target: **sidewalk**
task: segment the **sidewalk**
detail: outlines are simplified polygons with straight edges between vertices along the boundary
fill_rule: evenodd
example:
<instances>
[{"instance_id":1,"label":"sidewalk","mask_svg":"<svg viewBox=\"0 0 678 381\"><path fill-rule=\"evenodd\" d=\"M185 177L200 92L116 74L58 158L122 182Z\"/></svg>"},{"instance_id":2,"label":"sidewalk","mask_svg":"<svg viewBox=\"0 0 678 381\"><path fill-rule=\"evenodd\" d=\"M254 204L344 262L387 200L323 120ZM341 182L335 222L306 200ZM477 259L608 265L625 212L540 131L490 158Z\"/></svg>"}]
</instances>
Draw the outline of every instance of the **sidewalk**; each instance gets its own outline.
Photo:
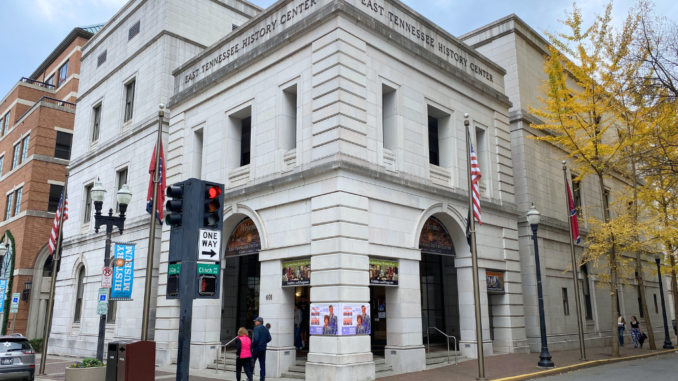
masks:
<instances>
[{"instance_id":1,"label":"sidewalk","mask_svg":"<svg viewBox=\"0 0 678 381\"><path fill-rule=\"evenodd\" d=\"M492 380L544 371L545 369L536 366L539 359L539 353L532 353L528 354L513 354L499 355L485 358L485 375L487 379ZM474 359L456 365L446 366L422 372L405 374L382 378L378 381L414 381L418 380L435 381L475 381L478 376L478 361ZM558 368L583 363L580 359L579 349L563 351L551 352L552 360ZM630 357L639 355L663 352L663 339L657 342L658 351L650 351L647 342L643 349L634 349L632 343L620 349L620 357ZM597 347L593 348L587 348L586 352L588 361L607 360L613 359L610 347Z\"/></svg>"}]
</instances>

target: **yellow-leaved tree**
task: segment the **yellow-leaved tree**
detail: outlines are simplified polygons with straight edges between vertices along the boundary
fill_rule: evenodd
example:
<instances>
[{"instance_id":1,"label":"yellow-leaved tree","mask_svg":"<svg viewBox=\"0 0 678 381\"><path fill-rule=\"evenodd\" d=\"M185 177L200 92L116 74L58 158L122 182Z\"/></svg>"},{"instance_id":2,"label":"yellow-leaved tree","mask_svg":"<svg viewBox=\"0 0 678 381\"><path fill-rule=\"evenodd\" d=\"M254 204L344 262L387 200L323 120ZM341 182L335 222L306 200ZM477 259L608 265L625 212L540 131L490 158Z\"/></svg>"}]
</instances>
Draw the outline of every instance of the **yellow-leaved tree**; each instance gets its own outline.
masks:
<instances>
[{"instance_id":1,"label":"yellow-leaved tree","mask_svg":"<svg viewBox=\"0 0 678 381\"><path fill-rule=\"evenodd\" d=\"M602 218L588 218L591 228L586 240L588 246L583 257L603 270L602 278L610 284L611 310L610 329L617 333L617 298L618 276L628 265L628 261L620 254L638 241L625 239L631 234L636 235L628 213L617 214L612 218L610 211L610 196L605 187L605 180L621 173L626 169L622 154L628 142L619 131L623 129L625 111L618 97L628 89L624 80L633 76L629 73L637 66L627 60L638 18L628 17L618 31L612 27L611 2L589 27L585 28L581 11L575 4L562 23L568 27L568 33L546 33L550 43L544 69L549 79L542 85L541 108L530 107L529 111L542 120L544 124L533 124L532 127L545 133L535 139L549 142L563 149L572 158L580 173L579 178L595 177L599 185L600 197L599 214ZM612 339L612 356L619 356L619 342Z\"/></svg>"}]
</instances>

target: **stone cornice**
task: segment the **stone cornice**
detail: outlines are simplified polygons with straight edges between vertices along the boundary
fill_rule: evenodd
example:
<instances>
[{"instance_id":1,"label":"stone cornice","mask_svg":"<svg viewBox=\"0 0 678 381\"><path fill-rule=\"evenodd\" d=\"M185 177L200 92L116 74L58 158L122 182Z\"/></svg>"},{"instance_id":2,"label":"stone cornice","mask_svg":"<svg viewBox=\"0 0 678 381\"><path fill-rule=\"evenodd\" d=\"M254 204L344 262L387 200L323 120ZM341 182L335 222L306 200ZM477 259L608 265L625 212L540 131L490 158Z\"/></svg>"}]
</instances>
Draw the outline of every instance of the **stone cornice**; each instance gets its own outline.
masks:
<instances>
[{"instance_id":1,"label":"stone cornice","mask_svg":"<svg viewBox=\"0 0 678 381\"><path fill-rule=\"evenodd\" d=\"M460 81L465 83L472 89L510 108L513 106L507 96L453 65L430 52L425 50L400 34L393 33L392 29L350 4L342 0L336 0L314 12L288 29L249 51L172 96L167 107L172 108L216 85L227 77L239 72L284 46L325 22L328 16L341 13L359 22L363 26L391 41L405 50L409 51L415 56L446 72ZM205 50L173 71L175 78L175 87L181 73L247 31L247 28L280 8L288 2L279 2L260 15L242 26L242 31L228 36ZM468 54L501 73L505 74L505 70L493 62L471 49L465 43L461 47ZM448 37L452 36L429 23L419 15L415 13L409 15L424 24L429 28ZM390 0L391 2L412 12L414 12L396 0Z\"/></svg>"}]
</instances>

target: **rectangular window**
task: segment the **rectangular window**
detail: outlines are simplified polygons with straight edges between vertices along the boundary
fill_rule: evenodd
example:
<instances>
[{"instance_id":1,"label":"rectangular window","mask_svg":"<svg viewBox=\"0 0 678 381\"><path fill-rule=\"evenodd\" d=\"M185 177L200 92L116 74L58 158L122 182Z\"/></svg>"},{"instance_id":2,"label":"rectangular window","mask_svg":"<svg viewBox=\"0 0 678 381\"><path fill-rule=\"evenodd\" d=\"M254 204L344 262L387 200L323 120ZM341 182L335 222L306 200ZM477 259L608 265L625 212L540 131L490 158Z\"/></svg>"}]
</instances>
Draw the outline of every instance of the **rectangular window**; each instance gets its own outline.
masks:
<instances>
[{"instance_id":1,"label":"rectangular window","mask_svg":"<svg viewBox=\"0 0 678 381\"><path fill-rule=\"evenodd\" d=\"M139 34L140 30L140 20L139 20L129 29L128 34L128 41L135 37L135 36Z\"/></svg>"},{"instance_id":2,"label":"rectangular window","mask_svg":"<svg viewBox=\"0 0 678 381\"><path fill-rule=\"evenodd\" d=\"M609 190L605 190L604 193L604 198L603 203L604 201L604 206L608 211L609 214L610 198L610 192Z\"/></svg>"},{"instance_id":3,"label":"rectangular window","mask_svg":"<svg viewBox=\"0 0 678 381\"><path fill-rule=\"evenodd\" d=\"M581 205L582 207L581 198L581 182L579 181L575 181L576 176L572 175L572 189L574 206L575 206L578 215L581 216Z\"/></svg>"},{"instance_id":4,"label":"rectangular window","mask_svg":"<svg viewBox=\"0 0 678 381\"><path fill-rule=\"evenodd\" d=\"M76 300L74 316L74 322L79 323L81 319L82 306L84 293L84 282L85 270L84 265L79 271L77 283Z\"/></svg>"},{"instance_id":5,"label":"rectangular window","mask_svg":"<svg viewBox=\"0 0 678 381\"><path fill-rule=\"evenodd\" d=\"M83 209L84 211L83 219L83 223L89 223L91 219L92 209L92 203L91 192L93 185L87 185L84 190L85 194L85 204Z\"/></svg>"},{"instance_id":6,"label":"rectangular window","mask_svg":"<svg viewBox=\"0 0 678 381\"><path fill-rule=\"evenodd\" d=\"M107 50L106 50L98 56L97 65L97 67L101 66L105 61L106 63L107 57Z\"/></svg>"},{"instance_id":7,"label":"rectangular window","mask_svg":"<svg viewBox=\"0 0 678 381\"><path fill-rule=\"evenodd\" d=\"M12 217L11 215L13 207L13 198L14 194L12 193L11 193L8 195L7 196L6 213L5 220L7 220L11 218Z\"/></svg>"},{"instance_id":8,"label":"rectangular window","mask_svg":"<svg viewBox=\"0 0 678 381\"><path fill-rule=\"evenodd\" d=\"M59 201L64 187L60 185L50 184L50 187L48 203L48 212L55 213L57 212Z\"/></svg>"},{"instance_id":9,"label":"rectangular window","mask_svg":"<svg viewBox=\"0 0 678 381\"><path fill-rule=\"evenodd\" d=\"M4 124L3 135L7 134L10 128L10 112L8 112L5 116L4 120Z\"/></svg>"},{"instance_id":10,"label":"rectangular window","mask_svg":"<svg viewBox=\"0 0 678 381\"><path fill-rule=\"evenodd\" d=\"M644 318L644 311L642 306L642 302L640 286L637 286L637 290L638 298L639 314L640 318Z\"/></svg>"},{"instance_id":11,"label":"rectangular window","mask_svg":"<svg viewBox=\"0 0 678 381\"><path fill-rule=\"evenodd\" d=\"M384 148L391 150L397 147L397 135L396 94L396 90L386 85L382 84L382 122L383 142Z\"/></svg>"},{"instance_id":12,"label":"rectangular window","mask_svg":"<svg viewBox=\"0 0 678 381\"><path fill-rule=\"evenodd\" d=\"M202 168L203 148L204 144L203 135L203 130L201 129L194 132L193 145L192 150L193 148L192 173L194 178L200 179L202 175Z\"/></svg>"},{"instance_id":13,"label":"rectangular window","mask_svg":"<svg viewBox=\"0 0 678 381\"><path fill-rule=\"evenodd\" d=\"M125 86L126 99L125 104L125 109L124 122L131 120L133 116L134 99L135 85L135 81L133 81Z\"/></svg>"},{"instance_id":14,"label":"rectangular window","mask_svg":"<svg viewBox=\"0 0 678 381\"><path fill-rule=\"evenodd\" d=\"M297 85L295 85L283 90L283 112L282 114L283 124L281 140L280 144L282 149L290 150L296 147L297 106Z\"/></svg>"},{"instance_id":15,"label":"rectangular window","mask_svg":"<svg viewBox=\"0 0 678 381\"><path fill-rule=\"evenodd\" d=\"M569 305L567 288L562 288L562 296L564 312L564 315L568 316L569 314L570 316Z\"/></svg>"},{"instance_id":16,"label":"rectangular window","mask_svg":"<svg viewBox=\"0 0 678 381\"><path fill-rule=\"evenodd\" d=\"M73 134L59 131L57 133L56 141L55 152L54 156L61 159L70 160L71 153L71 149Z\"/></svg>"},{"instance_id":17,"label":"rectangular window","mask_svg":"<svg viewBox=\"0 0 678 381\"><path fill-rule=\"evenodd\" d=\"M2 171L4 162L4 156L3 156L1 157L0 158L0 176L2 175Z\"/></svg>"},{"instance_id":18,"label":"rectangular window","mask_svg":"<svg viewBox=\"0 0 678 381\"><path fill-rule=\"evenodd\" d=\"M117 187L116 191L121 189L123 185L127 184L128 176L128 170L129 169L125 168L118 171L117 172L116 177ZM119 205L117 205L117 200L116 202L116 212L119 212Z\"/></svg>"},{"instance_id":19,"label":"rectangular window","mask_svg":"<svg viewBox=\"0 0 678 381\"><path fill-rule=\"evenodd\" d=\"M94 142L98 141L100 129L101 113L102 106L100 105L99 105L93 108L93 117L92 136L91 141Z\"/></svg>"},{"instance_id":20,"label":"rectangular window","mask_svg":"<svg viewBox=\"0 0 678 381\"><path fill-rule=\"evenodd\" d=\"M21 156L21 163L24 163L27 157L28 149L29 147L30 135L22 139L22 147L23 145Z\"/></svg>"},{"instance_id":21,"label":"rectangular window","mask_svg":"<svg viewBox=\"0 0 678 381\"><path fill-rule=\"evenodd\" d=\"M16 168L20 162L21 148L21 142L20 142L13 146L13 153L12 164L11 168L12 170Z\"/></svg>"},{"instance_id":22,"label":"rectangular window","mask_svg":"<svg viewBox=\"0 0 678 381\"><path fill-rule=\"evenodd\" d=\"M65 83L68 77L69 62L67 61L59 70L58 75L59 73L58 82L58 87L62 86L63 83Z\"/></svg>"},{"instance_id":23,"label":"rectangular window","mask_svg":"<svg viewBox=\"0 0 678 381\"><path fill-rule=\"evenodd\" d=\"M478 163L482 176L480 180L480 184L487 183L486 179L490 178L489 177L488 163L487 140L487 131L484 129L476 128L476 147L474 147L476 154Z\"/></svg>"},{"instance_id":24,"label":"rectangular window","mask_svg":"<svg viewBox=\"0 0 678 381\"><path fill-rule=\"evenodd\" d=\"M585 316L587 320L593 320L591 293L590 292L588 271L586 265L581 267L582 279L582 291L584 296L585 306Z\"/></svg>"},{"instance_id":25,"label":"rectangular window","mask_svg":"<svg viewBox=\"0 0 678 381\"><path fill-rule=\"evenodd\" d=\"M438 119L428 115L428 130L429 152L429 163L434 165L439 166L439 147L438 124Z\"/></svg>"},{"instance_id":26,"label":"rectangular window","mask_svg":"<svg viewBox=\"0 0 678 381\"><path fill-rule=\"evenodd\" d=\"M54 80L54 74L52 74L45 82L47 84L55 86L53 85L55 85Z\"/></svg>"},{"instance_id":27,"label":"rectangular window","mask_svg":"<svg viewBox=\"0 0 678 381\"><path fill-rule=\"evenodd\" d=\"M241 155L240 166L250 165L250 156L251 134L251 116L244 118L241 122Z\"/></svg>"},{"instance_id":28,"label":"rectangular window","mask_svg":"<svg viewBox=\"0 0 678 381\"><path fill-rule=\"evenodd\" d=\"M15 191L15 204L14 211L13 215L16 216L19 214L20 210L21 203L22 197L22 188L19 188L19 189Z\"/></svg>"},{"instance_id":29,"label":"rectangular window","mask_svg":"<svg viewBox=\"0 0 678 381\"><path fill-rule=\"evenodd\" d=\"M657 315L659 312L659 310L657 300L657 296L656 294L652 295L654 296L654 300L655 312Z\"/></svg>"},{"instance_id":30,"label":"rectangular window","mask_svg":"<svg viewBox=\"0 0 678 381\"><path fill-rule=\"evenodd\" d=\"M4 126L5 120L4 116L2 117L0 117L0 135L4 135Z\"/></svg>"}]
</instances>

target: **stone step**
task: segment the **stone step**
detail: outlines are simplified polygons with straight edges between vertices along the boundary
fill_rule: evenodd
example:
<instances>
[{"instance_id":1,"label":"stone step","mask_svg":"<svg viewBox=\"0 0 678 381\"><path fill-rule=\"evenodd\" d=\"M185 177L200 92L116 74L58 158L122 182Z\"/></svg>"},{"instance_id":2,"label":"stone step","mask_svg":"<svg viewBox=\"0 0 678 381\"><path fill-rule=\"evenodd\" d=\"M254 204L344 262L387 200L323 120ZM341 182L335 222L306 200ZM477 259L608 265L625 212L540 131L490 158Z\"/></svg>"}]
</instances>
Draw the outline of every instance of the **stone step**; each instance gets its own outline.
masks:
<instances>
[{"instance_id":1,"label":"stone step","mask_svg":"<svg viewBox=\"0 0 678 381\"><path fill-rule=\"evenodd\" d=\"M300 379L305 380L306 376L305 373L284 372L283 372L281 375L283 378L296 379Z\"/></svg>"},{"instance_id":2,"label":"stone step","mask_svg":"<svg viewBox=\"0 0 678 381\"><path fill-rule=\"evenodd\" d=\"M375 364L375 365L379 365L384 364L386 363L385 358L380 358L375 357L373 360Z\"/></svg>"},{"instance_id":3,"label":"stone step","mask_svg":"<svg viewBox=\"0 0 678 381\"><path fill-rule=\"evenodd\" d=\"M288 370L288 372L293 373L305 373L305 365L303 366L290 366Z\"/></svg>"},{"instance_id":4,"label":"stone step","mask_svg":"<svg viewBox=\"0 0 678 381\"><path fill-rule=\"evenodd\" d=\"M398 375L398 374L391 370L387 370L389 371L383 371L375 372L375 378L380 378Z\"/></svg>"},{"instance_id":5,"label":"stone step","mask_svg":"<svg viewBox=\"0 0 678 381\"><path fill-rule=\"evenodd\" d=\"M426 365L447 364L450 364L454 365L455 364L455 360L454 356L450 356L450 362L448 363L448 361L447 357L431 358L427 358L426 361ZM457 358L457 362L461 362L462 360L466 360L466 357L462 356L458 356Z\"/></svg>"},{"instance_id":6,"label":"stone step","mask_svg":"<svg viewBox=\"0 0 678 381\"><path fill-rule=\"evenodd\" d=\"M219 365L219 371L222 371L235 372L235 365L225 365L222 363L220 364ZM217 369L217 367L216 363L212 363L214 364L207 364L207 369Z\"/></svg>"},{"instance_id":7,"label":"stone step","mask_svg":"<svg viewBox=\"0 0 678 381\"><path fill-rule=\"evenodd\" d=\"M375 365L375 372L386 371L388 371L392 369L392 367L391 365L383 364Z\"/></svg>"},{"instance_id":8,"label":"stone step","mask_svg":"<svg viewBox=\"0 0 678 381\"><path fill-rule=\"evenodd\" d=\"M437 351L433 352L430 352L426 353L426 358L432 358L445 357L445 359L448 355L448 352L446 351ZM450 350L449 354L451 358L455 355L455 351ZM457 356L461 356L461 352L456 352Z\"/></svg>"}]
</instances>

